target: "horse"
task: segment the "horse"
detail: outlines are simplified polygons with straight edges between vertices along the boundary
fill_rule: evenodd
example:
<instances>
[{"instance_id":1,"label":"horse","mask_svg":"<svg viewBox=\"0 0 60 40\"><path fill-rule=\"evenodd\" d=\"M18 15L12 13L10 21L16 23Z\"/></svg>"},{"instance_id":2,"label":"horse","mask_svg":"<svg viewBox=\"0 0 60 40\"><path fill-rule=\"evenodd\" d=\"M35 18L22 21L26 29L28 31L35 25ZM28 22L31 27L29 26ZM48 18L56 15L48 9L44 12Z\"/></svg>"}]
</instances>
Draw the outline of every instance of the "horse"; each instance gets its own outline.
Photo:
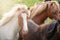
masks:
<instances>
[{"instance_id":1,"label":"horse","mask_svg":"<svg viewBox=\"0 0 60 40\"><path fill-rule=\"evenodd\" d=\"M22 36L22 38L18 40L43 40L44 39L42 35L42 33L45 34L41 31L43 28L44 25L43 26L39 26L37 22L39 22L39 25L40 23L43 18L41 19L41 15L43 15L42 17L44 17L45 20L49 16L51 18L51 16L54 18L55 18L55 15L56 15L56 18L59 10L58 9L59 9L59 5L57 5L57 3L53 2L48 3L47 1L46 3L43 3L43 5L39 5L42 4L42 3L39 3L38 6L36 6L37 4L33 7L34 9L30 10L31 12L33 12L33 13L31 13L31 19L30 19L27 21L28 22L28 32L24 34L24 33L21 33L21 35L20 36ZM51 8L50 11L51 14L48 14L48 12L49 10L47 10L47 7L48 7L48 9ZM55 4L56 7L58 7L56 8L57 9L53 8ZM55 9L54 11L51 11L52 10L52 8ZM34 20L39 20L35 23L35 21ZM36 7L38 10L35 9L34 7ZM55 15L52 16L52 14L55 14ZM56 14L55 14L55 11L56 11ZM46 15L46 13L49 15ZM39 27L42 27L39 29ZM44 17L45 15L46 17ZM33 18L35 19L33 20ZM52 7L49 7L52 6ZM40 19L37 18L40 18ZM42 9L40 10L40 9ZM37 16L39 16L37 17ZM23 27L23 28L25 28ZM49 5L50 4L50 5ZM58 9L57 8L58 8ZM42 12L41 11L42 11ZM41 13L40 12L41 12ZM40 14L39 14L40 13ZM44 15L43 14L44 14ZM51 15L51 16L50 16ZM54 16L54 17L53 16ZM40 21L40 22L39 21ZM22 29L23 30L23 29ZM39 30L38 29L39 29Z\"/></svg>"},{"instance_id":2,"label":"horse","mask_svg":"<svg viewBox=\"0 0 60 40\"><path fill-rule=\"evenodd\" d=\"M53 22L52 23L46 25L46 24L44 24L39 26L40 28L38 28L38 31L36 31L35 33L33 33L34 34L28 37L28 38L25 38L29 40L60 40L60 34L59 33L57 34L55 33L57 29L58 31L59 27L57 28L58 25L59 25L59 21L56 22L56 21ZM52 18L56 20L59 18L56 16L59 15L60 9L59 9L60 8L59 5L57 4L57 8L56 9L52 7L51 8L49 8L51 11L49 12L49 10L47 11L47 13L49 12L50 14L47 14L50 18ZM54 6L54 4L55 2L53 2L53 4L49 4L51 5ZM51 9L55 9L55 10L52 11ZM49 2L46 2L48 4L50 2L51 3L50 1ZM38 16L39 14L35 16ZM37 19L36 20L39 19L36 17ZM34 11L36 12L35 10ZM42 19L43 19L43 16ZM41 15L43 15L41 14ZM41 3L40 3L41 4ZM33 11L32 11L33 12ZM44 11L43 12L44 12ZM60 18L60 17L59 17ZM38 21L39 22L39 21ZM57 25L58 24L58 25ZM36 28L37 28L37 27ZM56 35L55 34L56 34ZM47 36L47 37L46 37ZM52 36L53 36L53 37Z\"/></svg>"},{"instance_id":3,"label":"horse","mask_svg":"<svg viewBox=\"0 0 60 40\"><path fill-rule=\"evenodd\" d=\"M28 22L28 32L27 31L25 32L23 31L24 30L24 27L22 28L22 30L21 30L22 32L20 32L20 37L19 40L28 40L28 39L25 39L25 37L24 37L26 35L27 38L28 38L28 36L35 32L37 30L38 26L36 23L29 19L27 21ZM20 19L19 19L19 23L20 23ZM35 28L37 26L37 28ZM44 8L44 7L41 7ZM36 29L36 30L33 29ZM34 26L32 27L32 26ZM43 6L43 5L42 5ZM29 17L30 18L30 17Z\"/></svg>"},{"instance_id":4,"label":"horse","mask_svg":"<svg viewBox=\"0 0 60 40\"><path fill-rule=\"evenodd\" d=\"M39 2L35 3L35 5L30 8L31 15L31 19L35 21L34 22L38 24L38 25L43 24L45 20L49 17L51 19L56 19L56 16L58 12L59 8L58 9L59 5L58 2L52 1L47 1L45 2Z\"/></svg>"},{"instance_id":5,"label":"horse","mask_svg":"<svg viewBox=\"0 0 60 40\"><path fill-rule=\"evenodd\" d=\"M0 40L18 40L20 30L22 26L21 25L21 24L18 23L18 18L19 20L18 16L20 16L24 15L24 17L19 18L22 19L20 18L24 19L20 21L24 22L27 20L25 18L26 14L28 17L29 11L27 10L27 6L24 4L16 4L10 11L3 15L2 19L0 21ZM26 24L24 23L23 26L27 27L26 26ZM20 23L21 23L22 22L20 22Z\"/></svg>"}]
</instances>

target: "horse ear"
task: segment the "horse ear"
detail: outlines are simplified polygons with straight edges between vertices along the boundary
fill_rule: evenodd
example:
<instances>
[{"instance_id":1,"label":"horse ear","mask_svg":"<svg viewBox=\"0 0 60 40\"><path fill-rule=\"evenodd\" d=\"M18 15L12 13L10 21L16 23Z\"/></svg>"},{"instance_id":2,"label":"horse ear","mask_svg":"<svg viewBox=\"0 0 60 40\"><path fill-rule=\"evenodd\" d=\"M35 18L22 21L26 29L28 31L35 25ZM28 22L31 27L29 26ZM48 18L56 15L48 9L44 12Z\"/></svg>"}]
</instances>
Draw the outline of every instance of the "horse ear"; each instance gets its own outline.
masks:
<instances>
[{"instance_id":1,"label":"horse ear","mask_svg":"<svg viewBox=\"0 0 60 40\"><path fill-rule=\"evenodd\" d=\"M54 2L51 2L51 6L52 6L57 3Z\"/></svg>"},{"instance_id":2,"label":"horse ear","mask_svg":"<svg viewBox=\"0 0 60 40\"><path fill-rule=\"evenodd\" d=\"M51 3L51 7L53 4L55 3Z\"/></svg>"}]
</instances>

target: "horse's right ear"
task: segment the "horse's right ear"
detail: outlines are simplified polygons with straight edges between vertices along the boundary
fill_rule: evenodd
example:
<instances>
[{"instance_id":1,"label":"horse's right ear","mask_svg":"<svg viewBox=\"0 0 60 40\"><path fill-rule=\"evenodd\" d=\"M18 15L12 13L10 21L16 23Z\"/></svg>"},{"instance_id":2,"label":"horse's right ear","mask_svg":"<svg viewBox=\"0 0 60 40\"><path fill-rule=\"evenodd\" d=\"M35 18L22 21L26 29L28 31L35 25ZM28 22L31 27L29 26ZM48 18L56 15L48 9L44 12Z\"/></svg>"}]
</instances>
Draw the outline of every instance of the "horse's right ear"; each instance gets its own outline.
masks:
<instances>
[{"instance_id":1,"label":"horse's right ear","mask_svg":"<svg viewBox=\"0 0 60 40\"><path fill-rule=\"evenodd\" d=\"M54 6L52 5L57 3L54 2L53 3L52 1L51 6Z\"/></svg>"}]
</instances>

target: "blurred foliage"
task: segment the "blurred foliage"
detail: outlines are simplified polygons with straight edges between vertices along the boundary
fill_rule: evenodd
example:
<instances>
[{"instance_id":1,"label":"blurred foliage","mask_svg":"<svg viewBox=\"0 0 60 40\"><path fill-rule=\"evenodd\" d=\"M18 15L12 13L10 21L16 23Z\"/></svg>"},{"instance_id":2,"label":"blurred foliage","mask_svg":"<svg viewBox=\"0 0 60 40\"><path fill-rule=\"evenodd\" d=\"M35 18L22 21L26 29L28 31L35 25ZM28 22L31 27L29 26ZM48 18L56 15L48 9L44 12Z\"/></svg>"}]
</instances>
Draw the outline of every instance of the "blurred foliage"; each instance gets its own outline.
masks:
<instances>
[{"instance_id":1,"label":"blurred foliage","mask_svg":"<svg viewBox=\"0 0 60 40\"><path fill-rule=\"evenodd\" d=\"M60 0L54 0L52 1L56 1L60 2Z\"/></svg>"},{"instance_id":2,"label":"blurred foliage","mask_svg":"<svg viewBox=\"0 0 60 40\"><path fill-rule=\"evenodd\" d=\"M20 1L18 0L19 3L25 3L28 7L32 6L35 2L40 2L44 0L24 0Z\"/></svg>"},{"instance_id":3,"label":"blurred foliage","mask_svg":"<svg viewBox=\"0 0 60 40\"><path fill-rule=\"evenodd\" d=\"M23 3L27 5L29 7L33 5L34 5L35 2L42 2L44 0L0 0L0 19L4 13L9 11L12 7L13 6L18 3ZM60 0L52 0L55 1L60 1Z\"/></svg>"},{"instance_id":4,"label":"blurred foliage","mask_svg":"<svg viewBox=\"0 0 60 40\"><path fill-rule=\"evenodd\" d=\"M8 12L13 5L17 3L17 0L0 0L0 19L4 13Z\"/></svg>"},{"instance_id":5,"label":"blurred foliage","mask_svg":"<svg viewBox=\"0 0 60 40\"><path fill-rule=\"evenodd\" d=\"M12 7L13 6L18 3L23 3L27 5L28 7L32 6L35 2L44 1L42 0L0 0L0 18L1 18L3 14L9 11Z\"/></svg>"},{"instance_id":6,"label":"blurred foliage","mask_svg":"<svg viewBox=\"0 0 60 40\"><path fill-rule=\"evenodd\" d=\"M45 21L45 23L49 23L53 21L48 17Z\"/></svg>"}]
</instances>

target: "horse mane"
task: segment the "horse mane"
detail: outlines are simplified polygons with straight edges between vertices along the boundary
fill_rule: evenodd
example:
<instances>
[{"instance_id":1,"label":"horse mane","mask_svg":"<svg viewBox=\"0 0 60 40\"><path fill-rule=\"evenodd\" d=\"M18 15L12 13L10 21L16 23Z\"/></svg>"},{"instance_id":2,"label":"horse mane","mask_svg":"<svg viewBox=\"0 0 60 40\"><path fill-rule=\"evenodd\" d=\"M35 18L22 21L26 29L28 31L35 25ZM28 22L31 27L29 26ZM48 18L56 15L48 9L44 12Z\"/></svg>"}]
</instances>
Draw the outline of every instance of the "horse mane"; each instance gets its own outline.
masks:
<instances>
[{"instance_id":1,"label":"horse mane","mask_svg":"<svg viewBox=\"0 0 60 40\"><path fill-rule=\"evenodd\" d=\"M9 13L5 13L0 21L0 26L2 26L9 22L14 16L13 12L7 12Z\"/></svg>"},{"instance_id":2,"label":"horse mane","mask_svg":"<svg viewBox=\"0 0 60 40\"><path fill-rule=\"evenodd\" d=\"M9 22L9 20L10 22L12 18L20 14L18 12L22 9L27 9L27 6L24 4L16 4L16 6L15 4L13 8L12 6L12 8L9 12L5 13L0 21L0 26L2 26Z\"/></svg>"},{"instance_id":3,"label":"horse mane","mask_svg":"<svg viewBox=\"0 0 60 40\"><path fill-rule=\"evenodd\" d=\"M51 8L55 9L55 11L53 10L55 12L56 11L56 14L59 10L59 3L55 1L48 1L44 2L38 2L34 4L35 5L31 7L30 11L34 11L30 14L33 14L34 12L34 15L32 15L32 19L36 14L37 12L38 14L36 15L41 14L41 12L47 10L47 8L48 6L48 9ZM52 6L51 7L51 5L52 5Z\"/></svg>"},{"instance_id":4,"label":"horse mane","mask_svg":"<svg viewBox=\"0 0 60 40\"><path fill-rule=\"evenodd\" d=\"M38 2L34 4L36 5L47 4L48 8L53 7L54 7L55 10L59 11L59 3L55 1L48 1L44 2ZM55 6L56 6L56 7L55 8Z\"/></svg>"},{"instance_id":5,"label":"horse mane","mask_svg":"<svg viewBox=\"0 0 60 40\"><path fill-rule=\"evenodd\" d=\"M43 2L40 3L42 5L37 4L39 3L34 3L36 4L29 10L32 11L30 10L34 11L30 14L32 14L31 18L33 18L37 13L39 14L46 9L47 5L47 4ZM35 9L35 10L32 9L36 8ZM38 12L39 12L40 13L38 13Z\"/></svg>"}]
</instances>

